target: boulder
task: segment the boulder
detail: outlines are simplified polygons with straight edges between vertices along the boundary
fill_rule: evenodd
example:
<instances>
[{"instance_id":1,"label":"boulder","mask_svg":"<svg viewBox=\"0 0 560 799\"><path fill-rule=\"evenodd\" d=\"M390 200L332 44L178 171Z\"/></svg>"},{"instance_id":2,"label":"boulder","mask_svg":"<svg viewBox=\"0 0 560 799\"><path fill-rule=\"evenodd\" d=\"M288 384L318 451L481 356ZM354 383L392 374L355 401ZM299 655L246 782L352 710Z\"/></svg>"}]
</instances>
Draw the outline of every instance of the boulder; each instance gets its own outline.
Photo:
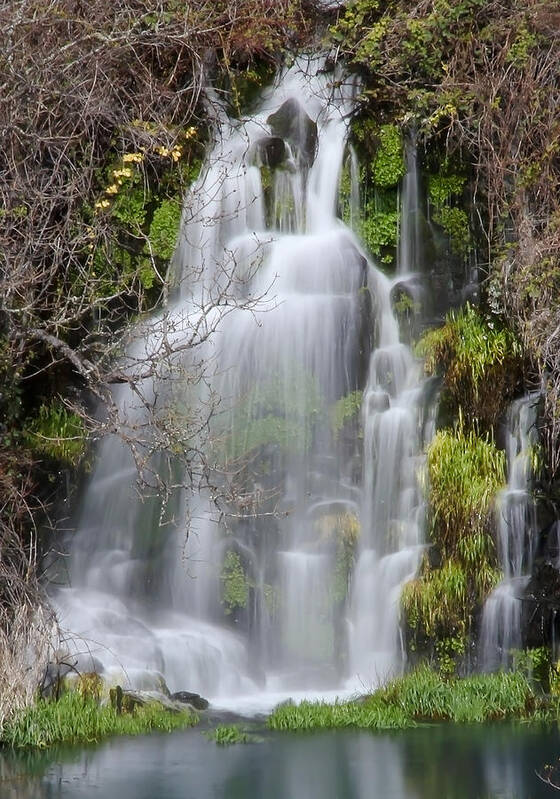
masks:
<instances>
[{"instance_id":1,"label":"boulder","mask_svg":"<svg viewBox=\"0 0 560 799\"><path fill-rule=\"evenodd\" d=\"M298 153L301 163L305 166L310 167L315 159L318 141L317 126L295 98L290 98L283 103L279 109L268 117L267 121L274 135L288 141Z\"/></svg>"},{"instance_id":2,"label":"boulder","mask_svg":"<svg viewBox=\"0 0 560 799\"><path fill-rule=\"evenodd\" d=\"M366 399L367 405L367 413L370 414L383 412L390 408L390 398L388 393L384 391L376 391L369 394Z\"/></svg>"},{"instance_id":3,"label":"boulder","mask_svg":"<svg viewBox=\"0 0 560 799\"><path fill-rule=\"evenodd\" d=\"M249 156L251 162L258 166L265 166L274 169L279 167L285 163L289 154L284 139L277 136L269 136L258 139L251 148Z\"/></svg>"},{"instance_id":4,"label":"boulder","mask_svg":"<svg viewBox=\"0 0 560 799\"><path fill-rule=\"evenodd\" d=\"M174 701L190 705L197 710L206 710L209 706L209 701L195 693L184 691L180 691L172 694L170 698Z\"/></svg>"},{"instance_id":5,"label":"boulder","mask_svg":"<svg viewBox=\"0 0 560 799\"><path fill-rule=\"evenodd\" d=\"M158 691L140 691L129 689L123 689L119 686L110 690L110 700L112 705L126 713L134 712L135 708L150 705L156 705L165 710L172 713L184 712L187 708L187 703L173 700L173 699ZM189 703L188 707L195 710L194 705Z\"/></svg>"}]
</instances>

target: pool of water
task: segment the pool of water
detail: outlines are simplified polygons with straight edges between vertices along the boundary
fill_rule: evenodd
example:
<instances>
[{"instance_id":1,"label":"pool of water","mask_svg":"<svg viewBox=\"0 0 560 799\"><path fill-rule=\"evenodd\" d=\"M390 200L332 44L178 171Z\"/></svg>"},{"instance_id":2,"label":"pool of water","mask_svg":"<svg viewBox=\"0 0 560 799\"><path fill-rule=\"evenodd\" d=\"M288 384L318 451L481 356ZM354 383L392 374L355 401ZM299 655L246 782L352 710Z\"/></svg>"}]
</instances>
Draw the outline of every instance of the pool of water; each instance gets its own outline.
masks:
<instances>
[{"instance_id":1,"label":"pool of water","mask_svg":"<svg viewBox=\"0 0 560 799\"><path fill-rule=\"evenodd\" d=\"M560 753L560 736L557 728L525 725L453 726L433 725L395 733L373 733L344 731L304 734L283 734L257 729L257 742L219 747L199 729L131 738L113 739L92 748L64 748L42 752L0 752L0 799L216 799L428 799L531 798L557 795L536 776L549 763L556 763Z\"/></svg>"}]
</instances>

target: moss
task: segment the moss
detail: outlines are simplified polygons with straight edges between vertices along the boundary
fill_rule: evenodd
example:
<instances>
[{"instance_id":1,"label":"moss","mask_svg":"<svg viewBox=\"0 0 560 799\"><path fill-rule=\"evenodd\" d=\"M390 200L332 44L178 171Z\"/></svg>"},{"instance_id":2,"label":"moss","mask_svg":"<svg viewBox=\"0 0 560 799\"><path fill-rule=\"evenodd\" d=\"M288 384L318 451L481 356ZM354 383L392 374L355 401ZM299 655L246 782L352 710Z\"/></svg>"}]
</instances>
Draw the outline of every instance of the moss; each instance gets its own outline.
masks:
<instances>
[{"instance_id":1,"label":"moss","mask_svg":"<svg viewBox=\"0 0 560 799\"><path fill-rule=\"evenodd\" d=\"M417 345L416 353L425 357L425 370L429 375L442 374L444 387L444 401L450 413L457 415L461 412L467 426L489 430L496 422L515 390L522 372L522 349L516 337L496 319L485 318L470 304L461 310L449 312L442 327L428 332Z\"/></svg>"},{"instance_id":2,"label":"moss","mask_svg":"<svg viewBox=\"0 0 560 799\"><path fill-rule=\"evenodd\" d=\"M347 422L358 420L361 409L363 395L363 391L354 391L344 396L331 406L329 413L331 429L335 440L339 435Z\"/></svg>"},{"instance_id":3,"label":"moss","mask_svg":"<svg viewBox=\"0 0 560 799\"><path fill-rule=\"evenodd\" d=\"M85 451L87 439L87 433L82 419L76 414L71 412L60 402L55 401L48 405L42 405L39 409L38 414L27 426L24 432L24 437L29 447L36 452L72 467L77 466Z\"/></svg>"},{"instance_id":4,"label":"moss","mask_svg":"<svg viewBox=\"0 0 560 799\"><path fill-rule=\"evenodd\" d=\"M353 118L351 124L351 134L353 142L372 156L372 161L377 149L376 145L377 139L376 135L379 129L379 126L371 114L362 113Z\"/></svg>"},{"instance_id":5,"label":"moss","mask_svg":"<svg viewBox=\"0 0 560 799\"><path fill-rule=\"evenodd\" d=\"M229 551L225 557L220 578L222 583L222 603L225 607L225 613L230 614L236 610L246 608L248 603L250 585L242 565L239 555L235 552Z\"/></svg>"}]
</instances>

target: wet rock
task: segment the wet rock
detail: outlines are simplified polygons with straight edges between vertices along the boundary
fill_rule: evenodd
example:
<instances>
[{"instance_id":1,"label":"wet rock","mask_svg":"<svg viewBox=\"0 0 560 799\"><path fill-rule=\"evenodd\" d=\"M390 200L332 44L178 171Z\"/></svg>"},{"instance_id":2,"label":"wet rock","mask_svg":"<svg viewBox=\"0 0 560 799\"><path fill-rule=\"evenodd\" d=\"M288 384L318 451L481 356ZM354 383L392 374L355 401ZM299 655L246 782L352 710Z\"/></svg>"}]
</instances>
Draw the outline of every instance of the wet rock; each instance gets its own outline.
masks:
<instances>
[{"instance_id":1,"label":"wet rock","mask_svg":"<svg viewBox=\"0 0 560 799\"><path fill-rule=\"evenodd\" d=\"M393 310L400 315L406 312L412 312L419 311L422 302L424 291L422 284L421 279L417 277L411 277L410 279L404 280L399 280L392 288L390 294L390 299Z\"/></svg>"},{"instance_id":2,"label":"wet rock","mask_svg":"<svg viewBox=\"0 0 560 799\"><path fill-rule=\"evenodd\" d=\"M257 140L252 147L249 156L250 161L258 166L266 166L272 169L279 167L285 163L288 157L288 151L284 140L277 136L268 136Z\"/></svg>"},{"instance_id":3,"label":"wet rock","mask_svg":"<svg viewBox=\"0 0 560 799\"><path fill-rule=\"evenodd\" d=\"M209 706L209 701L195 693L184 691L180 691L172 694L170 698L174 701L190 705L197 710L206 710Z\"/></svg>"},{"instance_id":4,"label":"wet rock","mask_svg":"<svg viewBox=\"0 0 560 799\"><path fill-rule=\"evenodd\" d=\"M399 321L401 331L404 341L410 344L412 340L418 338L422 330L421 323L422 318L429 312L429 301L423 281L419 275L414 275L399 281L391 288L390 299L392 309Z\"/></svg>"},{"instance_id":5,"label":"wet rock","mask_svg":"<svg viewBox=\"0 0 560 799\"><path fill-rule=\"evenodd\" d=\"M187 703L176 701L162 693L158 691L140 691L128 689L123 689L119 686L116 687L110 691L110 699L112 704L118 708L120 703L123 712L132 713L136 708L151 705L156 705L163 709L173 713L184 712L187 708ZM194 710L194 705L188 705Z\"/></svg>"},{"instance_id":6,"label":"wet rock","mask_svg":"<svg viewBox=\"0 0 560 799\"><path fill-rule=\"evenodd\" d=\"M535 566L533 573L523 595L522 626L524 646L531 647L550 646L553 641L557 640L560 632L560 571L550 563L542 562Z\"/></svg>"},{"instance_id":7,"label":"wet rock","mask_svg":"<svg viewBox=\"0 0 560 799\"><path fill-rule=\"evenodd\" d=\"M367 260L347 235L340 238L340 244L345 263L349 269L356 270L359 275L359 285L362 289L367 286L368 278L368 264Z\"/></svg>"},{"instance_id":8,"label":"wet rock","mask_svg":"<svg viewBox=\"0 0 560 799\"><path fill-rule=\"evenodd\" d=\"M267 122L270 126L273 133L277 136L288 141L298 152L302 163L306 166L311 166L315 159L318 144L317 125L308 115L296 99L290 98L274 113L268 117Z\"/></svg>"},{"instance_id":9,"label":"wet rock","mask_svg":"<svg viewBox=\"0 0 560 799\"><path fill-rule=\"evenodd\" d=\"M368 415L385 411L390 408L390 397L388 393L384 391L375 391L368 395L366 400L367 402L367 411Z\"/></svg>"},{"instance_id":10,"label":"wet rock","mask_svg":"<svg viewBox=\"0 0 560 799\"><path fill-rule=\"evenodd\" d=\"M155 691L170 697L171 693L161 672L149 669L142 669L132 668L124 669L120 667L111 667L106 669L103 675L105 685L107 690L116 685L126 685L138 691Z\"/></svg>"},{"instance_id":11,"label":"wet rock","mask_svg":"<svg viewBox=\"0 0 560 799\"><path fill-rule=\"evenodd\" d=\"M319 70L319 74L328 74L334 72L337 62L337 58L338 58L336 50L335 50L328 53L325 59L324 66ZM339 2L336 0L331 5L327 5L327 8L331 8L335 9L344 4Z\"/></svg>"}]
</instances>

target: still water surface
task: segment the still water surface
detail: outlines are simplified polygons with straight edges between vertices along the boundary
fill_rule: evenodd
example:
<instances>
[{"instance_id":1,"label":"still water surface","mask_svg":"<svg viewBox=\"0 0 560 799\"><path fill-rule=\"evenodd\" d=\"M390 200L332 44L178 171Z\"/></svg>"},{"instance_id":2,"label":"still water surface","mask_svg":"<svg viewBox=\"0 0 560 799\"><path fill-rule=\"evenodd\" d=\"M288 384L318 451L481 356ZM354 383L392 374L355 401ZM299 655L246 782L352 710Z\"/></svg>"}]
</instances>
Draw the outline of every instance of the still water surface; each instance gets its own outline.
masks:
<instances>
[{"instance_id":1,"label":"still water surface","mask_svg":"<svg viewBox=\"0 0 560 799\"><path fill-rule=\"evenodd\" d=\"M111 740L95 748L58 749L54 752L0 753L0 799L165 799L373 799L464 799L553 797L559 795L540 781L535 773L547 763L556 762L560 752L559 729L524 725L491 725L466 727L439 725L395 733L372 733L345 731L297 735L259 731L260 742L219 747L197 729L170 734Z\"/></svg>"}]
</instances>

